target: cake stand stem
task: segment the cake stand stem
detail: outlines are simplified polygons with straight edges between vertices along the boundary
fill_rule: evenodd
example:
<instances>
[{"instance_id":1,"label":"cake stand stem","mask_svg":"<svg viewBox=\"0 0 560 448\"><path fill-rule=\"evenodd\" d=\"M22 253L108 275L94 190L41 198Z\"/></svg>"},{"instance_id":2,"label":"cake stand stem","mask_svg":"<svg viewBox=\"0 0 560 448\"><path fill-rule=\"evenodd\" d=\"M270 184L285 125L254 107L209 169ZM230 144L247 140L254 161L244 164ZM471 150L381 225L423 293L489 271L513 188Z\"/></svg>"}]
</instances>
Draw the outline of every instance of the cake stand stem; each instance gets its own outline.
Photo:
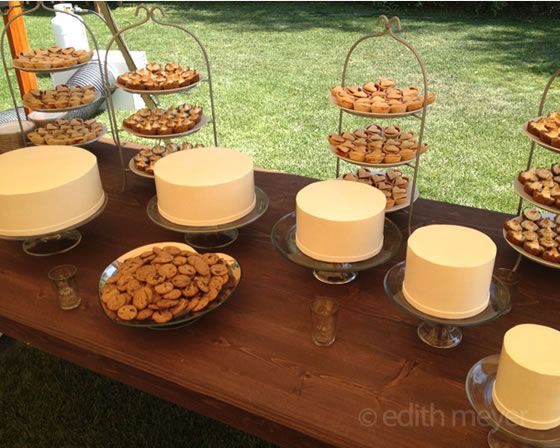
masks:
<instances>
[{"instance_id":1,"label":"cake stand stem","mask_svg":"<svg viewBox=\"0 0 560 448\"><path fill-rule=\"evenodd\" d=\"M494 429L488 433L488 444L490 448L531 448L532 445L525 444L508 438L498 430Z\"/></svg>"},{"instance_id":2,"label":"cake stand stem","mask_svg":"<svg viewBox=\"0 0 560 448\"><path fill-rule=\"evenodd\" d=\"M417 332L420 339L427 344L433 347L446 349L455 347L462 341L462 331L459 327L444 325L425 321L418 326Z\"/></svg>"},{"instance_id":3,"label":"cake stand stem","mask_svg":"<svg viewBox=\"0 0 560 448\"><path fill-rule=\"evenodd\" d=\"M354 280L357 276L357 272L334 272L328 271L314 270L313 274L315 278L324 283L329 284L345 284L350 282Z\"/></svg>"},{"instance_id":4,"label":"cake stand stem","mask_svg":"<svg viewBox=\"0 0 560 448\"><path fill-rule=\"evenodd\" d=\"M55 234L48 235L26 240L23 243L23 250L26 254L34 256L49 256L64 253L72 249L78 245L82 239L82 235L80 231L76 229L72 229Z\"/></svg>"},{"instance_id":5,"label":"cake stand stem","mask_svg":"<svg viewBox=\"0 0 560 448\"><path fill-rule=\"evenodd\" d=\"M184 236L185 242L189 245L197 249L206 250L211 250L225 247L230 245L237 240L239 233L239 229L230 229L232 230L221 231L213 233L185 233Z\"/></svg>"}]
</instances>

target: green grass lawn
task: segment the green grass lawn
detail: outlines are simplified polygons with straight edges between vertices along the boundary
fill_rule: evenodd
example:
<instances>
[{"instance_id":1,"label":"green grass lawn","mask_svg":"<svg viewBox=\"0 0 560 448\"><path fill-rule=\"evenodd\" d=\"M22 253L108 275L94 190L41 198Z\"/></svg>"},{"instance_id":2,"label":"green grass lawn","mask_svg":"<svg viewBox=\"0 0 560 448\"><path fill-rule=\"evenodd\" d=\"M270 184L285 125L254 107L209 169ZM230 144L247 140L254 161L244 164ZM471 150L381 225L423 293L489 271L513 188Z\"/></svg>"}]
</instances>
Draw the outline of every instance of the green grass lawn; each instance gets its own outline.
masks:
<instances>
[{"instance_id":1,"label":"green grass lawn","mask_svg":"<svg viewBox=\"0 0 560 448\"><path fill-rule=\"evenodd\" d=\"M327 103L328 87L339 83L345 54L356 38L373 30L374 17L387 11L372 8L371 4L257 4L192 3L165 5L169 20L189 26L205 44L212 62L219 144L248 152L259 166L320 178L333 177L336 163L326 146L326 136L337 129L338 111ZM428 10L396 10L403 23L402 37L414 45L426 63L431 89L439 95L428 114L425 137L431 151L422 159L419 187L423 197L502 211L514 211L518 202L510 184L518 171L525 167L529 144L521 131L521 124L536 113L542 90L560 60L560 21L543 17L517 19L473 17L464 14L451 16ZM189 446L206 447L240 446L259 447L268 444L23 346L0 355L0 446L12 447L89 446ZM399 79L403 84L421 84L418 68L411 54L386 38L369 40L356 50L349 71L349 82L363 82L389 76ZM146 51L150 60L179 62L203 69L201 54L181 34L151 25L125 36L130 49ZM26 19L32 46L51 46L49 16ZM121 27L134 20L134 5L126 5L113 11ZM209 107L206 85L189 95L188 100ZM88 18L104 48L109 38L95 18ZM192 142L212 143L209 127L194 136ZM550 164L555 158L543 149L537 153L537 164ZM345 117L347 129L370 124L365 119ZM548 110L558 109L560 96L558 88L552 90ZM0 92L0 109L11 107L5 87ZM396 121L401 127L416 128L416 119ZM165 98L165 103L184 101L187 97Z\"/></svg>"}]
</instances>

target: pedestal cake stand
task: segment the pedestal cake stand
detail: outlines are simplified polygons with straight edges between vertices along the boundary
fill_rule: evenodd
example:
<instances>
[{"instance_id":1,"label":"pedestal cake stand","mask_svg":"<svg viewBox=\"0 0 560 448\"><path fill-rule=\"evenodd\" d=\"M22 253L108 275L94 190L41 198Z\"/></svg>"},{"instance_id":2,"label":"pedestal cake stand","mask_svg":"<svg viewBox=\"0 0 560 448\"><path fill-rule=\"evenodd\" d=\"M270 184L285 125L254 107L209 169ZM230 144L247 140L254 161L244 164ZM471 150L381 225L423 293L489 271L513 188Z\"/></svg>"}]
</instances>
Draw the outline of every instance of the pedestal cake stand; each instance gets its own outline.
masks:
<instances>
[{"instance_id":1,"label":"pedestal cake stand","mask_svg":"<svg viewBox=\"0 0 560 448\"><path fill-rule=\"evenodd\" d=\"M499 360L499 355L492 355L477 362L470 370L466 379L466 394L471 405L479 417L489 424L493 428L488 435L488 445L492 448L527 448L532 447L545 448L560 447L560 426L549 430L535 430L519 426L508 419L500 413L494 405L492 399L492 392L497 372Z\"/></svg>"},{"instance_id":2,"label":"pedestal cake stand","mask_svg":"<svg viewBox=\"0 0 560 448\"><path fill-rule=\"evenodd\" d=\"M463 319L444 319L426 314L415 308L407 301L402 292L402 287L405 271L405 261L397 264L387 272L384 282L385 293L396 303L407 312L423 321L418 327L417 332L420 339L427 344L436 348L453 348L461 342L463 334L461 327L477 326L493 320L506 313L511 309L511 301L508 288L499 280L493 277L490 288L490 301L488 307L480 313L472 317Z\"/></svg>"},{"instance_id":3,"label":"pedestal cake stand","mask_svg":"<svg viewBox=\"0 0 560 448\"><path fill-rule=\"evenodd\" d=\"M157 196L154 196L149 202L147 206L147 214L154 223L169 230L183 233L185 241L189 245L198 249L206 250L222 248L231 245L238 237L240 228L250 224L262 216L268 208L269 200L264 191L255 186L256 204L253 210L248 214L239 219L225 224L210 226L189 226L176 224L164 218L159 212L157 202Z\"/></svg>"},{"instance_id":4,"label":"pedestal cake stand","mask_svg":"<svg viewBox=\"0 0 560 448\"><path fill-rule=\"evenodd\" d=\"M271 235L273 245L278 252L286 258L294 263L307 268L313 269L313 275L320 281L329 284L347 284L356 278L359 271L370 269L386 262L395 256L401 245L403 238L401 231L394 223L386 218L384 228L384 242L380 253L373 257L359 262L343 263L326 262L313 259L300 251L295 242L296 226L295 212L291 212L280 219L274 226Z\"/></svg>"},{"instance_id":5,"label":"pedestal cake stand","mask_svg":"<svg viewBox=\"0 0 560 448\"><path fill-rule=\"evenodd\" d=\"M0 235L0 239L11 240L23 240L22 248L26 254L34 256L48 256L55 255L67 252L77 246L82 239L82 235L78 228L90 222L102 213L107 205L108 199L106 194L104 200L100 207L88 217L82 221L71 226L61 229L57 231L42 235L27 236L23 235L19 236L10 236Z\"/></svg>"}]
</instances>

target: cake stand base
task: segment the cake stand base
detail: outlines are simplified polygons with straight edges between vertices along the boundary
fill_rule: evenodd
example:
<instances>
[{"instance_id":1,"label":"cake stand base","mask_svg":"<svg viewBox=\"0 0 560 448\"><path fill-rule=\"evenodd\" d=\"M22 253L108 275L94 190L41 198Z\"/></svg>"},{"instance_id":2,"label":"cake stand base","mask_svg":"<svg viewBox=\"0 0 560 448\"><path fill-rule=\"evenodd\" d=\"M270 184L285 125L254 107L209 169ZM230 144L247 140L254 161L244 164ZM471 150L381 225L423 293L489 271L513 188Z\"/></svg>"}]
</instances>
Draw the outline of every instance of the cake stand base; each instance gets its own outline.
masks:
<instances>
[{"instance_id":1,"label":"cake stand base","mask_svg":"<svg viewBox=\"0 0 560 448\"><path fill-rule=\"evenodd\" d=\"M334 272L330 271L314 270L313 273L314 277L320 281L327 284L346 284L352 281L357 277L358 273L356 272Z\"/></svg>"},{"instance_id":2,"label":"cake stand base","mask_svg":"<svg viewBox=\"0 0 560 448\"><path fill-rule=\"evenodd\" d=\"M226 247L230 245L237 240L239 233L238 229L232 229L214 233L184 233L184 239L187 244L197 249L206 250L211 250Z\"/></svg>"},{"instance_id":3,"label":"cake stand base","mask_svg":"<svg viewBox=\"0 0 560 448\"><path fill-rule=\"evenodd\" d=\"M25 240L22 245L24 253L34 256L50 256L64 253L72 249L78 245L82 239L82 235L80 231L76 229L72 229L58 233Z\"/></svg>"},{"instance_id":4,"label":"cake stand base","mask_svg":"<svg viewBox=\"0 0 560 448\"><path fill-rule=\"evenodd\" d=\"M490 448L531 448L535 446L533 445L527 444L507 438L504 434L497 430L493 430L488 433L488 444Z\"/></svg>"},{"instance_id":5,"label":"cake stand base","mask_svg":"<svg viewBox=\"0 0 560 448\"><path fill-rule=\"evenodd\" d=\"M463 333L459 327L443 325L425 321L418 326L417 333L420 339L427 344L435 348L446 349L455 347L462 341Z\"/></svg>"}]
</instances>

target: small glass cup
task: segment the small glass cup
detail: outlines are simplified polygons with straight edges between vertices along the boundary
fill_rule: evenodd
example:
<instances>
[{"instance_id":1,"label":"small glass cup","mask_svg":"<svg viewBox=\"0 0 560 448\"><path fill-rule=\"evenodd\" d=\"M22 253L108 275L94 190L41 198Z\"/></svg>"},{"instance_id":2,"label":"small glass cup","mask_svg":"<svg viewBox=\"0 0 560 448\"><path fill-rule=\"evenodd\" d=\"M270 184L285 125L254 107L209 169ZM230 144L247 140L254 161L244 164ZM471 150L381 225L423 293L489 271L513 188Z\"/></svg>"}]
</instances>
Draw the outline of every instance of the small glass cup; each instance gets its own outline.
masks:
<instances>
[{"instance_id":1,"label":"small glass cup","mask_svg":"<svg viewBox=\"0 0 560 448\"><path fill-rule=\"evenodd\" d=\"M60 308L64 310L71 310L76 308L80 305L81 301L76 278L77 270L76 266L72 265L61 265L55 267L49 271L48 276L52 282L59 301Z\"/></svg>"},{"instance_id":2,"label":"small glass cup","mask_svg":"<svg viewBox=\"0 0 560 448\"><path fill-rule=\"evenodd\" d=\"M336 336L337 321L339 305L337 301L331 298L323 297L315 299L311 305L312 330L311 334L314 344L321 347L326 347L331 345L335 342Z\"/></svg>"}]
</instances>

